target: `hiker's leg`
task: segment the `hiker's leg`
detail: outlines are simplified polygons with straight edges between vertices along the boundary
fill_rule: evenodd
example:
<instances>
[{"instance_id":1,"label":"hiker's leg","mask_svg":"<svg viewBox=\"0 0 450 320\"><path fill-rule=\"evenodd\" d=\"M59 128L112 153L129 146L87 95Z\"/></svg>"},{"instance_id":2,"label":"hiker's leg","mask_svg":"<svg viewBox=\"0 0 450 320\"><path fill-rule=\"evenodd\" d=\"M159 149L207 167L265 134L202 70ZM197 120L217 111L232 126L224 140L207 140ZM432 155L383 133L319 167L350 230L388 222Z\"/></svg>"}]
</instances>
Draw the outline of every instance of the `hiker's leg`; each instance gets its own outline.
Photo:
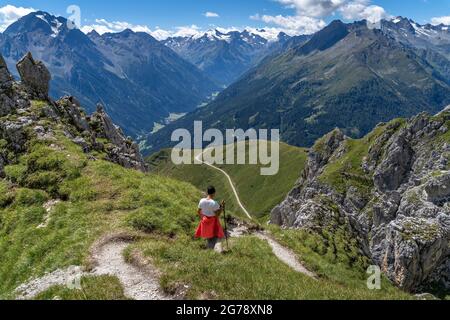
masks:
<instances>
[{"instance_id":1,"label":"hiker's leg","mask_svg":"<svg viewBox=\"0 0 450 320\"><path fill-rule=\"evenodd\" d=\"M208 249L212 249L211 250L215 249L215 247L217 243L217 238L210 238L212 239L208 239L207 245Z\"/></svg>"}]
</instances>

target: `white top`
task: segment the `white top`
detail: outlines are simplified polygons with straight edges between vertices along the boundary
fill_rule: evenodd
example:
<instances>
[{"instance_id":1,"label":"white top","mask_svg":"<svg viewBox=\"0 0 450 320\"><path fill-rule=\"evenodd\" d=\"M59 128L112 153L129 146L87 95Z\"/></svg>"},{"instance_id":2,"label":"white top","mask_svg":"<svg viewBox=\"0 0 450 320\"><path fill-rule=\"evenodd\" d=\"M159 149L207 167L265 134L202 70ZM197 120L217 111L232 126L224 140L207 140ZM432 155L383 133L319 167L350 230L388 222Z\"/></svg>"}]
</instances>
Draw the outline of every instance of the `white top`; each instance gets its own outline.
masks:
<instances>
[{"instance_id":1,"label":"white top","mask_svg":"<svg viewBox=\"0 0 450 320\"><path fill-rule=\"evenodd\" d=\"M198 208L201 209L201 213L205 216L209 217L213 217L216 216L216 211L220 210L220 205L214 200L205 198L200 201L199 206Z\"/></svg>"}]
</instances>

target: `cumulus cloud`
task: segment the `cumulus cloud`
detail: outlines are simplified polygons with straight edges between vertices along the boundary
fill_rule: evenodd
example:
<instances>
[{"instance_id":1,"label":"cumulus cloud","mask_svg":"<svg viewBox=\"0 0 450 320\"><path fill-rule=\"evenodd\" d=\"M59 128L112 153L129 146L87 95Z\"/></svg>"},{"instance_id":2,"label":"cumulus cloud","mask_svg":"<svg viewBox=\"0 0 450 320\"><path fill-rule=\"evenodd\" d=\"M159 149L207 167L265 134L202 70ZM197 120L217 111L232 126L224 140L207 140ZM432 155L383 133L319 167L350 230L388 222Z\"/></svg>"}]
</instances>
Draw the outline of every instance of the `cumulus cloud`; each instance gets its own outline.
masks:
<instances>
[{"instance_id":1,"label":"cumulus cloud","mask_svg":"<svg viewBox=\"0 0 450 320\"><path fill-rule=\"evenodd\" d=\"M20 18L32 12L37 11L36 9L30 8L20 7L16 7L12 5L5 5L7 6L0 7L0 32L2 32L10 25L16 21Z\"/></svg>"},{"instance_id":2,"label":"cumulus cloud","mask_svg":"<svg viewBox=\"0 0 450 320\"><path fill-rule=\"evenodd\" d=\"M331 14L338 9L348 1L346 0L276 0L286 6L290 8L296 9L298 16L321 17L327 16Z\"/></svg>"},{"instance_id":3,"label":"cumulus cloud","mask_svg":"<svg viewBox=\"0 0 450 320\"><path fill-rule=\"evenodd\" d=\"M294 9L297 14L288 16L279 15L275 16L267 15L261 15L257 14L250 17L251 19L263 21L266 23L276 25L288 34L297 33L308 34L313 33L323 28L325 25L323 18L340 14L345 20L360 20L365 19L373 23L375 23L389 16L383 8L379 6L371 4L371 0L275 0L288 8Z\"/></svg>"},{"instance_id":4,"label":"cumulus cloud","mask_svg":"<svg viewBox=\"0 0 450 320\"><path fill-rule=\"evenodd\" d=\"M326 26L326 22L321 19L305 16L289 16L277 15L278 16L263 15L261 16L257 14L251 17L251 19L256 20L262 21L268 24L271 24L279 26L278 33L282 31L288 34L310 34L316 32Z\"/></svg>"},{"instance_id":5,"label":"cumulus cloud","mask_svg":"<svg viewBox=\"0 0 450 320\"><path fill-rule=\"evenodd\" d=\"M351 20L360 20L364 19L370 22L374 23L378 22L383 19L389 18L390 17L387 13L384 8L376 5L371 5L369 0L356 0L347 3L339 8L339 11L342 15L344 19Z\"/></svg>"},{"instance_id":6,"label":"cumulus cloud","mask_svg":"<svg viewBox=\"0 0 450 320\"><path fill-rule=\"evenodd\" d=\"M210 11L204 13L204 15L205 17L210 18L217 18L221 16L219 14L214 12L208 12Z\"/></svg>"},{"instance_id":7,"label":"cumulus cloud","mask_svg":"<svg viewBox=\"0 0 450 320\"><path fill-rule=\"evenodd\" d=\"M450 16L441 16L443 17L438 17L432 18L431 23L435 25L439 25L442 24L446 25L450 25Z\"/></svg>"},{"instance_id":8,"label":"cumulus cloud","mask_svg":"<svg viewBox=\"0 0 450 320\"><path fill-rule=\"evenodd\" d=\"M184 26L176 27L174 32L172 32L172 36L175 37L186 37L198 35L201 31L201 28L196 25L193 25L189 26Z\"/></svg>"},{"instance_id":9,"label":"cumulus cloud","mask_svg":"<svg viewBox=\"0 0 450 320\"><path fill-rule=\"evenodd\" d=\"M120 21L110 22L104 19L96 19L94 24L90 25L82 26L81 30L86 33L90 32L94 30L100 34L109 33L120 32L126 29L132 30L136 32L145 32L150 33L152 32L147 26L143 25L136 25L126 22Z\"/></svg>"}]
</instances>

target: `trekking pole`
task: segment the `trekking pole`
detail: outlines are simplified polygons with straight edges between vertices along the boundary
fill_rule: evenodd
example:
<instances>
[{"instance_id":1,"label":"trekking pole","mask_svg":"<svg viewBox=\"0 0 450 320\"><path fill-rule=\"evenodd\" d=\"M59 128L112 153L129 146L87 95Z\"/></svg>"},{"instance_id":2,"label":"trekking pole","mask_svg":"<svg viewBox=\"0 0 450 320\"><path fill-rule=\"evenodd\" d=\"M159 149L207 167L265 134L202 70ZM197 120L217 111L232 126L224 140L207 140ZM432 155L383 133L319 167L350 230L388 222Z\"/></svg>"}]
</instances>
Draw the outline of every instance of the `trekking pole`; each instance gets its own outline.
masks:
<instances>
[{"instance_id":1,"label":"trekking pole","mask_svg":"<svg viewBox=\"0 0 450 320\"><path fill-rule=\"evenodd\" d=\"M226 206L224 203L223 207L224 219L225 237L226 241L227 251L229 251L228 234L227 220L226 211Z\"/></svg>"}]
</instances>

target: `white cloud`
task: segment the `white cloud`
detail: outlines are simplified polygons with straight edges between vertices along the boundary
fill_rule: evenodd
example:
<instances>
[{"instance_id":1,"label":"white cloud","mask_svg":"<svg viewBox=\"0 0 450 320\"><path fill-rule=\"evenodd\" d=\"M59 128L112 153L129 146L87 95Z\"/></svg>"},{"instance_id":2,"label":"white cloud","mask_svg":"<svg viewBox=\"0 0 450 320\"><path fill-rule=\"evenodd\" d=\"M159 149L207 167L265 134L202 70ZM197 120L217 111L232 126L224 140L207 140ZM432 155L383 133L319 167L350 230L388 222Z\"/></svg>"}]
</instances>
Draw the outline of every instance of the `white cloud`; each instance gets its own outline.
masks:
<instances>
[{"instance_id":1,"label":"white cloud","mask_svg":"<svg viewBox=\"0 0 450 320\"><path fill-rule=\"evenodd\" d=\"M386 13L385 9L379 6L375 5L371 5L369 0L356 0L347 3L338 9L342 15L344 19L351 20L360 20L364 19L370 22L374 23L378 22L383 19L389 18L391 16Z\"/></svg>"},{"instance_id":2,"label":"white cloud","mask_svg":"<svg viewBox=\"0 0 450 320\"><path fill-rule=\"evenodd\" d=\"M345 4L349 0L276 0L279 2L290 8L294 8L297 12L297 16L319 17L323 17L327 16L331 14Z\"/></svg>"},{"instance_id":3,"label":"white cloud","mask_svg":"<svg viewBox=\"0 0 450 320\"><path fill-rule=\"evenodd\" d=\"M288 34L309 34L314 33L325 27L326 23L322 19L318 19L313 17L303 16L288 16L276 15L278 16L262 15L262 16L258 15L251 16L251 19L256 20L262 21L268 24L273 24L282 27L278 30L281 32L282 31Z\"/></svg>"},{"instance_id":4,"label":"white cloud","mask_svg":"<svg viewBox=\"0 0 450 320\"><path fill-rule=\"evenodd\" d=\"M431 23L434 25L438 25L442 24L446 25L450 25L450 16L444 16L440 17L436 17L431 19Z\"/></svg>"},{"instance_id":5,"label":"white cloud","mask_svg":"<svg viewBox=\"0 0 450 320\"><path fill-rule=\"evenodd\" d=\"M172 32L172 36L175 37L186 37L195 36L199 34L205 32L201 30L201 28L195 25L190 25L192 26L186 26L176 27L174 32Z\"/></svg>"},{"instance_id":6,"label":"white cloud","mask_svg":"<svg viewBox=\"0 0 450 320\"><path fill-rule=\"evenodd\" d=\"M104 19L96 19L94 24L84 26L80 29L84 32L87 33L93 30L97 31L100 34L108 33L120 32L126 29L130 29L136 32L144 32L151 33L151 30L147 26L143 25L134 25L127 22L118 21L110 22Z\"/></svg>"},{"instance_id":7,"label":"white cloud","mask_svg":"<svg viewBox=\"0 0 450 320\"><path fill-rule=\"evenodd\" d=\"M204 15L205 17L210 18L217 18L221 16L219 14L214 12L208 12L210 11L204 13Z\"/></svg>"},{"instance_id":8,"label":"white cloud","mask_svg":"<svg viewBox=\"0 0 450 320\"><path fill-rule=\"evenodd\" d=\"M150 34L155 38L158 40L164 40L172 36L172 33L169 31L163 29L157 28L153 32L152 30Z\"/></svg>"},{"instance_id":9,"label":"white cloud","mask_svg":"<svg viewBox=\"0 0 450 320\"><path fill-rule=\"evenodd\" d=\"M382 7L371 4L371 0L275 0L283 5L296 11L296 15L287 16L279 15L275 16L267 15L261 15L257 14L250 17L251 19L263 21L269 24L273 24L281 28L281 30L289 34L295 33L298 34L311 34L321 29L326 25L323 18L340 14L345 20L360 20L365 19L373 23L380 21L382 19L390 17Z\"/></svg>"},{"instance_id":10,"label":"white cloud","mask_svg":"<svg viewBox=\"0 0 450 320\"><path fill-rule=\"evenodd\" d=\"M22 17L32 12L36 11L36 10L32 8L16 7L12 5L5 5L7 6L0 7L0 32L2 32L10 25Z\"/></svg>"}]
</instances>

